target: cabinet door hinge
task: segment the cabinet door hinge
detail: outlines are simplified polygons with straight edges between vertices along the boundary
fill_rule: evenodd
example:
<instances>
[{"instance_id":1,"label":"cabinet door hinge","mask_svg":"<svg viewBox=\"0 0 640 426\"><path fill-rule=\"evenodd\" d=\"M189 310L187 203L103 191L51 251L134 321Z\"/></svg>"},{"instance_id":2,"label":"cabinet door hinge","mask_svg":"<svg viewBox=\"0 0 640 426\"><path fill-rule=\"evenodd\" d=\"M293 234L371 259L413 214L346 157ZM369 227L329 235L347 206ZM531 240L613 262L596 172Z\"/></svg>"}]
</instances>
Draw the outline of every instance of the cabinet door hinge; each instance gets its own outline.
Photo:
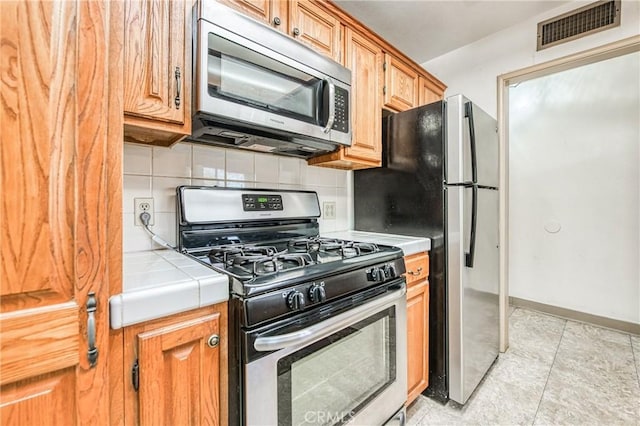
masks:
<instances>
[{"instance_id":1,"label":"cabinet door hinge","mask_svg":"<svg viewBox=\"0 0 640 426\"><path fill-rule=\"evenodd\" d=\"M383 86L383 94L386 95L386 86L387 85Z\"/></svg>"},{"instance_id":2,"label":"cabinet door hinge","mask_svg":"<svg viewBox=\"0 0 640 426\"><path fill-rule=\"evenodd\" d=\"M386 71L387 67L387 65L386 61L384 62L383 63L383 71Z\"/></svg>"},{"instance_id":3,"label":"cabinet door hinge","mask_svg":"<svg viewBox=\"0 0 640 426\"><path fill-rule=\"evenodd\" d=\"M137 392L139 389L139 363L137 358L133 363L131 375L133 388Z\"/></svg>"}]
</instances>

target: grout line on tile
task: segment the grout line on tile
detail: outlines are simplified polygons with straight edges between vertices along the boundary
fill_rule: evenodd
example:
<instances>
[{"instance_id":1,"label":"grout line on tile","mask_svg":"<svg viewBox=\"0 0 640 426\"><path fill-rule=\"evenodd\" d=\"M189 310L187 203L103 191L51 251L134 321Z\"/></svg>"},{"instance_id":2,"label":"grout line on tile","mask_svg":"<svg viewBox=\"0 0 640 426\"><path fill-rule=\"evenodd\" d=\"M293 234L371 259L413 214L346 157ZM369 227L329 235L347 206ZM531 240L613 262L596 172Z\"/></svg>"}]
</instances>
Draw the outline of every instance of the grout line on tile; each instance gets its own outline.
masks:
<instances>
[{"instance_id":1,"label":"grout line on tile","mask_svg":"<svg viewBox=\"0 0 640 426\"><path fill-rule=\"evenodd\" d=\"M543 390L541 394L540 399L531 425L535 424L536 419L546 390L548 385L548 381L555 363L556 359L562 339L564 335L568 321L566 320L555 352L553 360L549 369L549 372L547 376Z\"/></svg>"},{"instance_id":2,"label":"grout line on tile","mask_svg":"<svg viewBox=\"0 0 640 426\"><path fill-rule=\"evenodd\" d=\"M638 381L639 387L640 385L640 371L638 371L638 366L639 364L637 358L636 360L636 356L632 338L632 336L633 335L629 334L629 339L631 346L631 351L634 362L634 363L636 370L636 374Z\"/></svg>"}]
</instances>

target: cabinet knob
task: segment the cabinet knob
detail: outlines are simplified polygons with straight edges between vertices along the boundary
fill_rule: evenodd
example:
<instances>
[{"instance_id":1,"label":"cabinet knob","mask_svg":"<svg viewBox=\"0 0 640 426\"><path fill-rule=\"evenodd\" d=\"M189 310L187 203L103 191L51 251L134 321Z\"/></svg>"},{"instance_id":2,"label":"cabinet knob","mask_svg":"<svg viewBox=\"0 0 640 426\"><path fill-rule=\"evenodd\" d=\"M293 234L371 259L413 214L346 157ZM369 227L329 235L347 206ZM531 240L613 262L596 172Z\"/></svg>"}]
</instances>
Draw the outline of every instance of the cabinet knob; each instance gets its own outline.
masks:
<instances>
[{"instance_id":1,"label":"cabinet knob","mask_svg":"<svg viewBox=\"0 0 640 426\"><path fill-rule=\"evenodd\" d=\"M281 25L281 20L278 16L274 17L273 22L274 25L277 26Z\"/></svg>"},{"instance_id":2,"label":"cabinet knob","mask_svg":"<svg viewBox=\"0 0 640 426\"><path fill-rule=\"evenodd\" d=\"M219 339L220 341L219 335L215 334L214 334L210 336L207 342L207 344L210 348L214 348L218 346L219 344Z\"/></svg>"},{"instance_id":3,"label":"cabinet knob","mask_svg":"<svg viewBox=\"0 0 640 426\"><path fill-rule=\"evenodd\" d=\"M298 28L294 28L293 30L293 34L294 36L298 36L300 34L300 30Z\"/></svg>"}]
</instances>

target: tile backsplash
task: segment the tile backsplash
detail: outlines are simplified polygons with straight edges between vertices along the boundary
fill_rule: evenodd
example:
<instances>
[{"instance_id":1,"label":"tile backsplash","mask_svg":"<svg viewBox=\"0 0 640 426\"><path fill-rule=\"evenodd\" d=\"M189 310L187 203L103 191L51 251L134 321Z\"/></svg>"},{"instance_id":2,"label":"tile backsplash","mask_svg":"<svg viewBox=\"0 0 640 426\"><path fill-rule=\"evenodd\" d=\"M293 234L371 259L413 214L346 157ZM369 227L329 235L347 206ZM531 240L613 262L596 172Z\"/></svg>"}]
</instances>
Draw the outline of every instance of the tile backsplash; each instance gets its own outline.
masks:
<instances>
[{"instance_id":1,"label":"tile backsplash","mask_svg":"<svg viewBox=\"0 0 640 426\"><path fill-rule=\"evenodd\" d=\"M123 250L129 252L157 248L141 227L134 225L134 197L153 197L155 214L152 230L171 244L176 245L176 202L175 187L182 185L198 185L249 188L271 188L312 190L318 193L321 209L324 202L336 202L336 219L319 219L321 232L348 230L353 219L352 198L352 172L334 169L308 166L304 160L245 151L184 143L179 143L167 148L124 143L123 184Z\"/></svg>"}]
</instances>

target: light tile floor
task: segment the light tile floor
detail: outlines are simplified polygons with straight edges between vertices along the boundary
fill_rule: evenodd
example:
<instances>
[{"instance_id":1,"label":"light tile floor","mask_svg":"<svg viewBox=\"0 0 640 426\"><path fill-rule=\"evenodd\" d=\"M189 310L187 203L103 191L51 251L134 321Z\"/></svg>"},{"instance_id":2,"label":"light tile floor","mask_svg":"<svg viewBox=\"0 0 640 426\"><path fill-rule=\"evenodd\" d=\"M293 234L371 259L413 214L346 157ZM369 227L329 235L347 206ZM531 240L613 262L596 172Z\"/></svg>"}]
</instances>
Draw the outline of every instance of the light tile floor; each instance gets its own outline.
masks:
<instances>
[{"instance_id":1,"label":"light tile floor","mask_svg":"<svg viewBox=\"0 0 640 426\"><path fill-rule=\"evenodd\" d=\"M452 401L445 405L421 396L408 408L408 425L636 425L640 425L640 336L631 335L582 323L566 320L519 308L510 309L510 349L501 355L464 407Z\"/></svg>"}]
</instances>

